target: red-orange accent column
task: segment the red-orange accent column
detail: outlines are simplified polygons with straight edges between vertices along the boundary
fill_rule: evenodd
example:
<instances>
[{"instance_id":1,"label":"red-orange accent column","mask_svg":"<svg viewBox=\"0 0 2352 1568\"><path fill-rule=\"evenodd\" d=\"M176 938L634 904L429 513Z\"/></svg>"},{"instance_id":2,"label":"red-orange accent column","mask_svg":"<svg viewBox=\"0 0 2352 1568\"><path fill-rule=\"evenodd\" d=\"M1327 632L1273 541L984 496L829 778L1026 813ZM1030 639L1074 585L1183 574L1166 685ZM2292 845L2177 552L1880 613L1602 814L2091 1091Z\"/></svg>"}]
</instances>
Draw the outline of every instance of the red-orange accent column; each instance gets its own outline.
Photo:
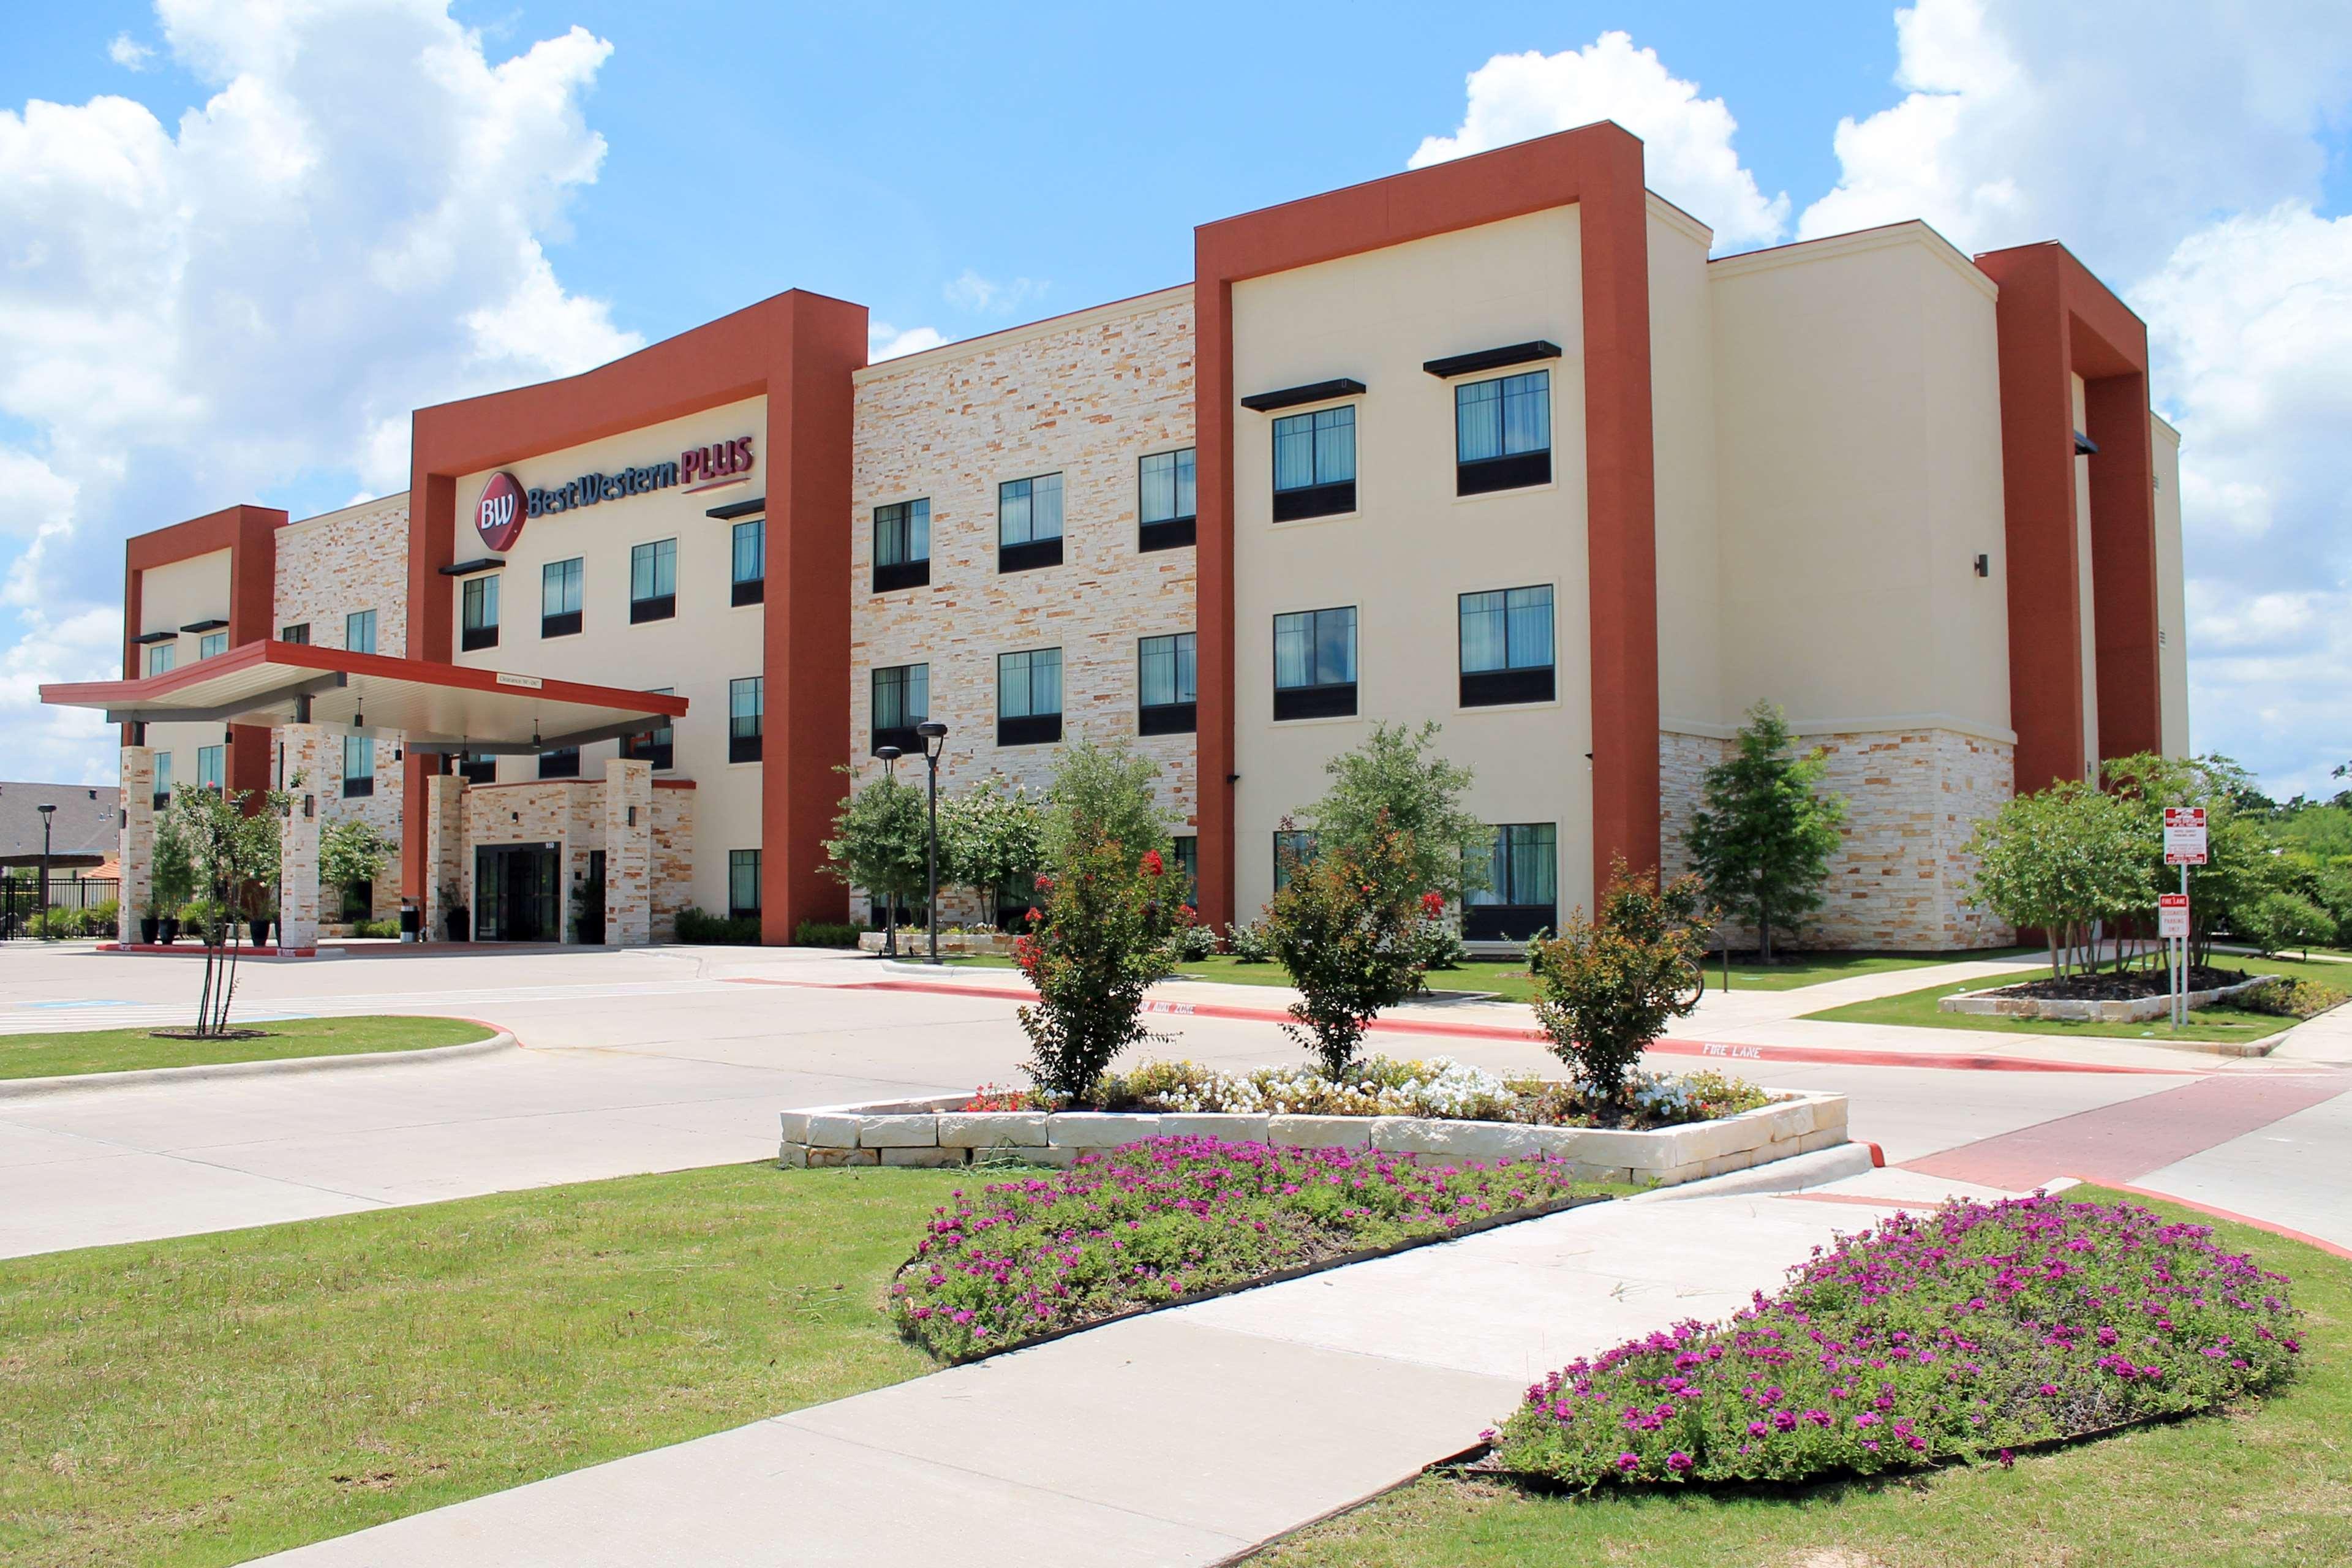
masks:
<instances>
[{"instance_id":1,"label":"red-orange accent column","mask_svg":"<svg viewBox=\"0 0 2352 1568\"><path fill-rule=\"evenodd\" d=\"M1233 382L1231 330L1232 282L1210 270L1207 242L1196 229L1195 353L1197 712L1196 761L1198 905L1202 921L1217 926L1234 920L1234 851L1235 667L1233 424L1235 393Z\"/></svg>"},{"instance_id":2,"label":"red-orange accent column","mask_svg":"<svg viewBox=\"0 0 2352 1568\"><path fill-rule=\"evenodd\" d=\"M131 538L126 544L124 679L136 679L144 674L136 643L143 605L143 572L226 549L230 552L227 639L232 648L269 638L273 632L276 531L288 521L285 510L241 504ZM247 811L259 809L259 794L270 786L269 729L262 726L227 725L226 788L248 793Z\"/></svg>"},{"instance_id":3,"label":"red-orange accent column","mask_svg":"<svg viewBox=\"0 0 2352 1568\"><path fill-rule=\"evenodd\" d=\"M2136 371L2086 381L2087 436L2099 449L2089 460L2098 714L2098 754L2106 759L2162 749L2159 625L2153 485L2153 447L2147 375Z\"/></svg>"},{"instance_id":4,"label":"red-orange accent column","mask_svg":"<svg viewBox=\"0 0 2352 1568\"><path fill-rule=\"evenodd\" d=\"M407 658L448 663L454 652L454 616L449 581L439 574L442 567L454 563L456 531L456 475L424 471L416 457L427 446L423 418L413 416L413 471L408 521ZM403 757L401 857L403 895L423 906L426 899L428 779L438 759L411 751Z\"/></svg>"}]
</instances>

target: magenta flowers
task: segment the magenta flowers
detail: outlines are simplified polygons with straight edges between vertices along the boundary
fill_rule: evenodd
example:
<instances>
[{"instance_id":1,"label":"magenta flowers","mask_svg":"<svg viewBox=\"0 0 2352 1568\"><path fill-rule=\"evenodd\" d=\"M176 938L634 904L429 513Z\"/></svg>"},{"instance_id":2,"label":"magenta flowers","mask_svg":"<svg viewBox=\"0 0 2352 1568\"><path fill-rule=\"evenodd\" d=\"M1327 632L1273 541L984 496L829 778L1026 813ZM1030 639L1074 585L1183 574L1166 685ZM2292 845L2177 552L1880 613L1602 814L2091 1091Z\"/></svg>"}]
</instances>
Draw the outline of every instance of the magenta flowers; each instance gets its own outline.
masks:
<instances>
[{"instance_id":1,"label":"magenta flowers","mask_svg":"<svg viewBox=\"0 0 2352 1568\"><path fill-rule=\"evenodd\" d=\"M946 1360L968 1359L1089 1322L1418 1237L1434 1237L1578 1194L1566 1163L1545 1156L1498 1162L1425 1161L1361 1150L1307 1150L1199 1137L1165 1137L1083 1157L1069 1170L999 1182L939 1210L892 1287L892 1309L902 1331Z\"/></svg>"},{"instance_id":2,"label":"magenta flowers","mask_svg":"<svg viewBox=\"0 0 2352 1568\"><path fill-rule=\"evenodd\" d=\"M1680 1481L1798 1480L1834 1472L1866 1473L2007 1457L2016 1448L2210 1407L2286 1379L2299 1347L2286 1279L2217 1246L2205 1226L2173 1225L2137 1205L2074 1202L2041 1194L1990 1205L1962 1202L1928 1215L1901 1215L1792 1268L1789 1285L1717 1327L1687 1321L1562 1369L1538 1384L1496 1436L1498 1458L1510 1469L1579 1487Z\"/></svg>"}]
</instances>

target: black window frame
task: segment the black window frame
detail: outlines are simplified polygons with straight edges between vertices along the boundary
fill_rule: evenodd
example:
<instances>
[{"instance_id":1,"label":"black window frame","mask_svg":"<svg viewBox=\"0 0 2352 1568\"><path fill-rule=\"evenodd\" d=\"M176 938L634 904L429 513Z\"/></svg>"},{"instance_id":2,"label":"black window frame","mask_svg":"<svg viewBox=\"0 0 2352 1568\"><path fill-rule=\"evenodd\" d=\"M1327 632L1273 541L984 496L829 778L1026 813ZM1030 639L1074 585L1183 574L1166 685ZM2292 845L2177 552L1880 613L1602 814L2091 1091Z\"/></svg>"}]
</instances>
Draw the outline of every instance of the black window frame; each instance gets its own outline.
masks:
<instances>
[{"instance_id":1,"label":"black window frame","mask_svg":"<svg viewBox=\"0 0 2352 1568\"><path fill-rule=\"evenodd\" d=\"M471 785L490 784L497 783L497 759L494 754L479 752L462 752L457 755L457 773Z\"/></svg>"},{"instance_id":2,"label":"black window frame","mask_svg":"<svg viewBox=\"0 0 2352 1568\"><path fill-rule=\"evenodd\" d=\"M1142 552L1189 546L1197 542L1197 447L1188 447L1142 455L1138 461L1138 550ZM1172 470L1170 481L1171 511L1166 518L1149 517L1145 502L1147 478L1150 464L1167 458ZM1193 506L1188 510L1184 503L1188 479L1192 492Z\"/></svg>"},{"instance_id":3,"label":"black window frame","mask_svg":"<svg viewBox=\"0 0 2352 1568\"><path fill-rule=\"evenodd\" d=\"M658 728L621 738L619 751L624 759L650 761L655 772L669 771L674 765L675 727L666 719ZM674 695L675 688L647 689L650 695Z\"/></svg>"},{"instance_id":4,"label":"black window frame","mask_svg":"<svg viewBox=\"0 0 2352 1568\"><path fill-rule=\"evenodd\" d=\"M1457 498L1548 485L1552 479L1551 452L1553 440L1550 373L1548 367L1458 381L1454 385ZM1473 389L1488 386L1507 388L1510 382L1543 378L1544 446L1478 458L1465 458L1462 454L1462 396ZM1507 418L1502 426L1502 441L1507 443L1508 426ZM1506 389L1496 395L1507 403L1510 395Z\"/></svg>"},{"instance_id":5,"label":"black window frame","mask_svg":"<svg viewBox=\"0 0 2352 1568\"><path fill-rule=\"evenodd\" d=\"M763 756L764 712L764 676L730 679L729 685L729 760L730 763L761 762ZM746 686L757 688L758 706L749 714L738 713L736 699L738 690Z\"/></svg>"},{"instance_id":6,"label":"black window frame","mask_svg":"<svg viewBox=\"0 0 2352 1568\"><path fill-rule=\"evenodd\" d=\"M1277 895L1287 883L1283 853L1286 843L1297 851L1295 858L1300 866L1311 865L1318 853L1318 837L1314 829L1276 829L1272 836L1273 889Z\"/></svg>"},{"instance_id":7,"label":"black window frame","mask_svg":"<svg viewBox=\"0 0 2352 1568\"><path fill-rule=\"evenodd\" d=\"M577 592L562 594L559 597L575 597L584 607L584 555L543 563L541 572L542 590L541 639L547 639L581 634L583 625L582 607L551 613L547 608L549 573L560 574L558 579Z\"/></svg>"},{"instance_id":8,"label":"black window frame","mask_svg":"<svg viewBox=\"0 0 2352 1568\"><path fill-rule=\"evenodd\" d=\"M873 591L877 594L927 586L930 579L929 499L925 497L876 506L872 517L874 553ZM923 553L919 557L911 552L918 509L923 524ZM885 552L885 530L892 531L899 536L895 551ZM885 553L895 553L899 559L885 562Z\"/></svg>"},{"instance_id":9,"label":"black window frame","mask_svg":"<svg viewBox=\"0 0 2352 1568\"><path fill-rule=\"evenodd\" d=\"M1198 677L1197 632L1181 632L1148 637L1138 639L1138 734L1144 737L1197 732L1197 697ZM1169 702L1154 704L1144 701L1143 665L1155 643L1170 644L1169 655L1173 664L1171 685L1180 695L1185 688L1183 675L1189 644L1192 668L1192 698L1179 696Z\"/></svg>"},{"instance_id":10,"label":"black window frame","mask_svg":"<svg viewBox=\"0 0 2352 1568\"><path fill-rule=\"evenodd\" d=\"M763 868L762 851L758 848L729 850L729 914L730 919L759 919L761 913L761 881ZM747 868L755 900L747 906L738 901L737 896L739 873Z\"/></svg>"},{"instance_id":11,"label":"black window frame","mask_svg":"<svg viewBox=\"0 0 2352 1568\"><path fill-rule=\"evenodd\" d=\"M1064 543L1067 522L1067 486L1066 474L1058 469L998 483L998 574L1004 574L1058 566L1065 561ZM1018 485L1030 487L1024 499L1029 500L1029 539L1008 542L1004 537L1007 492ZM1055 481L1057 520L1053 536L1041 538L1035 534L1035 486L1045 479Z\"/></svg>"},{"instance_id":12,"label":"black window frame","mask_svg":"<svg viewBox=\"0 0 2352 1568\"><path fill-rule=\"evenodd\" d=\"M1270 457L1274 479L1272 496L1273 521L1284 522L1350 513L1358 510L1358 484L1360 475L1360 425L1353 402L1276 417L1272 424ZM1286 488L1280 483L1282 427L1306 420L1310 437L1310 472L1321 473L1321 428L1315 422L1325 416L1346 412L1349 433L1349 474L1344 479L1313 480L1305 485Z\"/></svg>"},{"instance_id":13,"label":"black window frame","mask_svg":"<svg viewBox=\"0 0 2352 1568\"><path fill-rule=\"evenodd\" d=\"M280 627L278 641L291 646L310 646L310 640L311 622L288 624Z\"/></svg>"},{"instance_id":14,"label":"black window frame","mask_svg":"<svg viewBox=\"0 0 2352 1568\"><path fill-rule=\"evenodd\" d=\"M1489 852L1493 863L1504 868L1500 885L1466 895L1462 909L1464 940L1482 942L1523 942L1542 931L1557 929L1558 915L1559 838L1557 823L1490 824L1496 837ZM1549 834L1549 863L1547 868L1553 897L1547 902L1532 901L1514 896L1534 890L1515 886L1512 879L1511 836L1519 831L1541 829Z\"/></svg>"},{"instance_id":15,"label":"black window frame","mask_svg":"<svg viewBox=\"0 0 2352 1568\"><path fill-rule=\"evenodd\" d=\"M897 666L874 668L869 674L869 755L887 746L898 747L905 754L922 751L922 742L915 727L928 719L928 660ZM883 691L886 685L896 685L900 691L897 710L902 723L886 726L882 721L884 709ZM922 670L924 697L921 712L914 712L905 695L911 671ZM886 680L885 677L897 677L895 681Z\"/></svg>"},{"instance_id":16,"label":"black window frame","mask_svg":"<svg viewBox=\"0 0 2352 1568\"><path fill-rule=\"evenodd\" d=\"M996 742L1000 747L1055 743L1062 740L1066 697L1064 680L1066 669L1061 647L1002 651L997 657L996 706ZM1028 658L1032 662L1024 668L1024 678L1029 683L1024 703L1034 710L1011 717L1004 713L1005 660L1013 658ZM1034 712L1035 655L1052 653L1055 668L1056 708L1050 713Z\"/></svg>"},{"instance_id":17,"label":"black window frame","mask_svg":"<svg viewBox=\"0 0 2352 1568\"><path fill-rule=\"evenodd\" d=\"M764 590L766 547L764 515L735 521L730 527L730 607L764 604ZM747 577L741 574L741 542L746 529L757 530L760 573L755 576Z\"/></svg>"},{"instance_id":18,"label":"black window frame","mask_svg":"<svg viewBox=\"0 0 2352 1568\"><path fill-rule=\"evenodd\" d=\"M1278 613L1273 617L1274 658L1273 718L1276 721L1357 716L1359 711L1359 682L1361 658L1360 605L1335 605L1308 610ZM1299 616L1311 616L1310 647L1318 652L1322 645L1320 617L1344 612L1351 617L1349 640L1351 678L1344 681L1318 680L1307 684L1284 686L1281 682L1280 640L1283 621Z\"/></svg>"},{"instance_id":19,"label":"black window frame","mask_svg":"<svg viewBox=\"0 0 2352 1568\"><path fill-rule=\"evenodd\" d=\"M491 573L463 578L460 586L460 651L474 651L499 646L499 573ZM481 604L488 600L488 620L480 619Z\"/></svg>"},{"instance_id":20,"label":"black window frame","mask_svg":"<svg viewBox=\"0 0 2352 1568\"><path fill-rule=\"evenodd\" d=\"M1465 708L1515 705L1552 701L1557 696L1558 629L1556 584L1528 584L1502 588L1469 591L1457 595L1457 665L1459 706ZM1505 665L1499 668L1474 671L1467 668L1463 623L1466 600L1494 594L1506 595ZM1548 654L1542 665L1512 663L1508 641L1508 594L1541 589L1552 594Z\"/></svg>"},{"instance_id":21,"label":"black window frame","mask_svg":"<svg viewBox=\"0 0 2352 1568\"><path fill-rule=\"evenodd\" d=\"M676 617L676 588L677 571L677 539L674 536L632 545L630 565L631 591L629 623L635 626ZM669 568L670 592L637 595L638 563L641 553L650 552L653 583L658 586L665 546Z\"/></svg>"},{"instance_id":22,"label":"black window frame","mask_svg":"<svg viewBox=\"0 0 2352 1568\"><path fill-rule=\"evenodd\" d=\"M537 777L541 780L559 779L577 779L580 775L580 748L576 746L550 748L538 753Z\"/></svg>"},{"instance_id":23,"label":"black window frame","mask_svg":"<svg viewBox=\"0 0 2352 1568\"><path fill-rule=\"evenodd\" d=\"M373 738L367 736L348 734L343 737L343 753L341 768L341 795L345 799L372 797L375 792ZM356 775L351 773L352 742L363 744L368 765L365 773ZM199 782L202 778L202 753L200 750Z\"/></svg>"},{"instance_id":24,"label":"black window frame","mask_svg":"<svg viewBox=\"0 0 2352 1568\"><path fill-rule=\"evenodd\" d=\"M348 612L345 618L346 651L362 652L373 655L379 645L380 625L376 610L372 608L361 611ZM367 648L360 648L353 646L352 632L363 625L366 631Z\"/></svg>"}]
</instances>

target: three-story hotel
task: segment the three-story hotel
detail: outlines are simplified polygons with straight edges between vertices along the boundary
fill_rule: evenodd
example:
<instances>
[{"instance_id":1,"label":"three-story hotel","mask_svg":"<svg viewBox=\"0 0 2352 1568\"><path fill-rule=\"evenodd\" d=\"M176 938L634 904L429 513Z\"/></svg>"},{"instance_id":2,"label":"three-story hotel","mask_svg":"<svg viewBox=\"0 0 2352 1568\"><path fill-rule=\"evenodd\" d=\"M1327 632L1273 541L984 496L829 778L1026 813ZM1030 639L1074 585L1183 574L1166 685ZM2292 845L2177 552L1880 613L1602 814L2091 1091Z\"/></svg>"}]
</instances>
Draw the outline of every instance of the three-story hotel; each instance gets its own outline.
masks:
<instances>
[{"instance_id":1,"label":"three-story hotel","mask_svg":"<svg viewBox=\"0 0 2352 1568\"><path fill-rule=\"evenodd\" d=\"M2007 935L1965 899L1970 832L2005 799L2131 751L2187 749L2177 435L2150 411L2145 325L2056 242L1967 257L1916 222L1713 259L1706 225L1646 191L1640 142L1607 122L1199 226L1189 282L869 366L864 307L792 290L573 378L415 411L409 491L310 520L240 505L129 542L122 680L43 689L123 724L125 910L142 904L159 798L174 780L292 791L284 941L304 946L322 918L296 874L336 816L367 815L402 847L373 901L479 939L660 941L685 907L759 917L768 941L866 909L827 871L822 846L845 792L926 721L944 723L943 789L992 776L1040 788L1066 740L1126 741L1156 759L1204 919L1251 919L1272 893L1284 825L1376 722L1435 722L1497 838L1490 887L1464 913L1472 938L1518 937L1586 904L1613 858L1672 869L1701 778L1757 700L1780 703L1851 805L1817 941L1862 948L1968 948Z\"/></svg>"}]
</instances>

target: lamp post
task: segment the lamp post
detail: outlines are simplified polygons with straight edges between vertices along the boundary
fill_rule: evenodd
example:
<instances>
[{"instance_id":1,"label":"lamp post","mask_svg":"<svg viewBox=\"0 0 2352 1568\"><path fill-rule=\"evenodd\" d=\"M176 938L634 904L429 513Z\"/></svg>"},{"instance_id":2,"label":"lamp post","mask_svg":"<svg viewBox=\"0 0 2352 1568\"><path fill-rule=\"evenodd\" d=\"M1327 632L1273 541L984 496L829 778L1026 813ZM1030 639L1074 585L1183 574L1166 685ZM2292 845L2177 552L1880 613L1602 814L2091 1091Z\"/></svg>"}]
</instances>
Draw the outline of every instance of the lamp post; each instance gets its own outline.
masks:
<instances>
[{"instance_id":1,"label":"lamp post","mask_svg":"<svg viewBox=\"0 0 2352 1568\"><path fill-rule=\"evenodd\" d=\"M940 964L937 918L937 807L939 763L948 731L945 723L928 721L916 726L929 768L928 883L927 894L928 963Z\"/></svg>"},{"instance_id":2,"label":"lamp post","mask_svg":"<svg viewBox=\"0 0 2352 1568\"><path fill-rule=\"evenodd\" d=\"M886 955L895 958L897 954L895 937L895 919L896 899L895 889L886 889ZM885 745L877 749L876 754L883 763L887 779L895 785L895 763L904 754L899 747Z\"/></svg>"},{"instance_id":3,"label":"lamp post","mask_svg":"<svg viewBox=\"0 0 2352 1568\"><path fill-rule=\"evenodd\" d=\"M51 824L56 806L52 804L40 804L37 808L41 816L44 837L40 870L39 889L36 914L43 918L45 939L54 939L54 923L47 920L49 905L50 855L51 851Z\"/></svg>"}]
</instances>

